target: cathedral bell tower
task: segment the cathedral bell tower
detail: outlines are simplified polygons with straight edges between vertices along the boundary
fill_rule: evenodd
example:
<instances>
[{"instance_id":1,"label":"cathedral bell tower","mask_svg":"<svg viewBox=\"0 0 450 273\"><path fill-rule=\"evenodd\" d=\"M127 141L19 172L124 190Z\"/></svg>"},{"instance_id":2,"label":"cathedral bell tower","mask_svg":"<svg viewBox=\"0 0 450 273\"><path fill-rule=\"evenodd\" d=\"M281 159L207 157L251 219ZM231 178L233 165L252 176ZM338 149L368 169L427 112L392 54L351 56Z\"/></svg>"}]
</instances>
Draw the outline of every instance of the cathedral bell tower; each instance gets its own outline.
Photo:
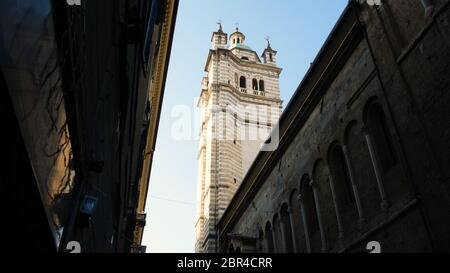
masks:
<instances>
[{"instance_id":1,"label":"cathedral bell tower","mask_svg":"<svg viewBox=\"0 0 450 273\"><path fill-rule=\"evenodd\" d=\"M196 252L218 252L217 224L264 143L269 137L281 114L281 105L279 83L279 77L282 69L277 66L275 60L276 52L268 45L263 54L263 63L255 51L246 44L246 36L238 29L228 37L219 23L219 29L212 34L212 47L209 51L205 67L206 76L202 80L200 97L198 104L201 113L200 128L200 139L198 155L198 191L197 200L198 206L196 228Z\"/></svg>"}]
</instances>

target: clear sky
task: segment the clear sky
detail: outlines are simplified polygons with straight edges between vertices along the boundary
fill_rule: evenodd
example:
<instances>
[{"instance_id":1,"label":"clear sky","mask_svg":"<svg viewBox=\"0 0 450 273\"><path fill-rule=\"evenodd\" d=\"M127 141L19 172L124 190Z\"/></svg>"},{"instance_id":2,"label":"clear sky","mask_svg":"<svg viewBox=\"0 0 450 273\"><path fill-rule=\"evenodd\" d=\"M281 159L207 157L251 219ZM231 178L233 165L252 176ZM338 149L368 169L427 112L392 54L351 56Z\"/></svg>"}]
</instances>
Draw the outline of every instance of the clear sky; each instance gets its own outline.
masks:
<instances>
[{"instance_id":1,"label":"clear sky","mask_svg":"<svg viewBox=\"0 0 450 273\"><path fill-rule=\"evenodd\" d=\"M224 31L231 34L238 23L240 31L246 35L246 43L260 55L266 45L265 37L269 36L273 49L278 51L277 59L278 65L284 69L280 78L281 97L286 105L344 9L349 0L180 0L177 20L157 142L151 177L146 210L147 214L147 223L142 244L147 245L147 252L194 252L197 190L197 162L198 142L194 137L190 140L177 140L172 135L172 129L178 118L173 110L180 106L191 109L193 122L191 130L193 135L197 134L200 122L194 115L196 100L200 93L201 81L205 74L204 70L212 33L217 30L217 20L222 20Z\"/></svg>"}]
</instances>

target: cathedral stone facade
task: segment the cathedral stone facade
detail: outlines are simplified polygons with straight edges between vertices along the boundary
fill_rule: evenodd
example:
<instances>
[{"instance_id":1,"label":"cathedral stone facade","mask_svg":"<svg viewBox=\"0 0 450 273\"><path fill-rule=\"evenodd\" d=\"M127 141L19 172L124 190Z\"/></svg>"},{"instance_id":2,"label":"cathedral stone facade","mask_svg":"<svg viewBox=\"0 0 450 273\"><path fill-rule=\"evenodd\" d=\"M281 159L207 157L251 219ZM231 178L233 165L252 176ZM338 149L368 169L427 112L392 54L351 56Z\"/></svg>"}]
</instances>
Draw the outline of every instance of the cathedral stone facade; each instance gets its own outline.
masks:
<instances>
[{"instance_id":1,"label":"cathedral stone facade","mask_svg":"<svg viewBox=\"0 0 450 273\"><path fill-rule=\"evenodd\" d=\"M350 1L350 2L280 118L279 125L280 140L278 150L259 153L218 224L219 251L226 252L450 252L450 120L450 2L446 0L386 0L377 5L370 1Z\"/></svg>"},{"instance_id":2,"label":"cathedral stone facade","mask_svg":"<svg viewBox=\"0 0 450 273\"><path fill-rule=\"evenodd\" d=\"M202 88L198 106L201 111L201 117L200 144L198 156L199 167L198 196L198 218L196 224L196 252L218 252L216 225L219 220L260 149L265 145L270 149L270 136L281 114L281 106L279 80L281 70L276 63L277 52L272 49L269 42L261 57L245 43L246 36L237 29L228 37L220 25L219 30L212 34L212 48L209 52L205 68L207 75L202 82Z\"/></svg>"}]
</instances>

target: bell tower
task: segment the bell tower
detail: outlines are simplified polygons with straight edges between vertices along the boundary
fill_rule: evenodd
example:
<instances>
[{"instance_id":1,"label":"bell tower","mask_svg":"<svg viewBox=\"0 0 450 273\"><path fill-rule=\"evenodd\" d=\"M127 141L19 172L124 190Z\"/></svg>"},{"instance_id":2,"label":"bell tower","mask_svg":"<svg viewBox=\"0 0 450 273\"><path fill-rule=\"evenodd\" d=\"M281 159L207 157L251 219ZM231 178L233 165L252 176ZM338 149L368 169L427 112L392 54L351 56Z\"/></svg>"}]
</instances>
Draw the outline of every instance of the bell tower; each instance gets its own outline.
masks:
<instances>
[{"instance_id":1,"label":"bell tower","mask_svg":"<svg viewBox=\"0 0 450 273\"><path fill-rule=\"evenodd\" d=\"M281 105L279 83L279 77L282 69L277 67L274 58L277 52L268 47L263 55L272 54L272 61L264 59L262 63L258 54L245 44L246 38L244 34L237 29L230 36L228 47L227 35L219 23L219 28L212 36L212 47L209 51L205 67L205 76L202 81L200 97L198 103L201 115L201 119L199 123L200 131L200 139L198 155L198 180L196 236L196 252L218 252L217 224L251 165L277 123L281 112Z\"/></svg>"},{"instance_id":2,"label":"bell tower","mask_svg":"<svg viewBox=\"0 0 450 273\"><path fill-rule=\"evenodd\" d=\"M277 51L273 50L271 47L270 41L269 38L266 38L267 42L267 46L263 53L261 57L263 58L265 64L272 65L276 66L276 59Z\"/></svg>"},{"instance_id":3,"label":"bell tower","mask_svg":"<svg viewBox=\"0 0 450 273\"><path fill-rule=\"evenodd\" d=\"M222 48L226 48L227 46L228 40L228 36L227 34L223 32L222 25L219 21L218 26L219 24L219 28L217 31L212 34L211 43L212 41L212 47L213 49Z\"/></svg>"}]
</instances>

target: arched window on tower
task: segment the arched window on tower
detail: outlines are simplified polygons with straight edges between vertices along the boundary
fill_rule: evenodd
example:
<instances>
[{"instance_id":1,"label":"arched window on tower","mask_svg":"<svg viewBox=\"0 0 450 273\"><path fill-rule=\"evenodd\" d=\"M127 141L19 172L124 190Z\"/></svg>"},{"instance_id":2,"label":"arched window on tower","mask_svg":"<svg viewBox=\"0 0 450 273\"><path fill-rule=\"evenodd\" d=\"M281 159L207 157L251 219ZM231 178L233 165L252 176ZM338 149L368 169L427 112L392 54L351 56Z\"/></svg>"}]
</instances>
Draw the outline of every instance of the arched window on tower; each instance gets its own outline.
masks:
<instances>
[{"instance_id":1,"label":"arched window on tower","mask_svg":"<svg viewBox=\"0 0 450 273\"><path fill-rule=\"evenodd\" d=\"M269 58L270 62L273 62L273 54L271 53L269 53Z\"/></svg>"},{"instance_id":2,"label":"arched window on tower","mask_svg":"<svg viewBox=\"0 0 450 273\"><path fill-rule=\"evenodd\" d=\"M241 76L240 79L240 87L245 89L246 87L246 78L243 76Z\"/></svg>"},{"instance_id":3,"label":"arched window on tower","mask_svg":"<svg viewBox=\"0 0 450 273\"><path fill-rule=\"evenodd\" d=\"M260 80L259 83L259 90L261 91L265 91L265 84L263 80Z\"/></svg>"},{"instance_id":4,"label":"arched window on tower","mask_svg":"<svg viewBox=\"0 0 450 273\"><path fill-rule=\"evenodd\" d=\"M257 79L253 79L252 82L253 91L254 90L259 90L258 86L258 82Z\"/></svg>"},{"instance_id":5,"label":"arched window on tower","mask_svg":"<svg viewBox=\"0 0 450 273\"><path fill-rule=\"evenodd\" d=\"M240 44L240 38L237 38L237 43Z\"/></svg>"}]
</instances>

